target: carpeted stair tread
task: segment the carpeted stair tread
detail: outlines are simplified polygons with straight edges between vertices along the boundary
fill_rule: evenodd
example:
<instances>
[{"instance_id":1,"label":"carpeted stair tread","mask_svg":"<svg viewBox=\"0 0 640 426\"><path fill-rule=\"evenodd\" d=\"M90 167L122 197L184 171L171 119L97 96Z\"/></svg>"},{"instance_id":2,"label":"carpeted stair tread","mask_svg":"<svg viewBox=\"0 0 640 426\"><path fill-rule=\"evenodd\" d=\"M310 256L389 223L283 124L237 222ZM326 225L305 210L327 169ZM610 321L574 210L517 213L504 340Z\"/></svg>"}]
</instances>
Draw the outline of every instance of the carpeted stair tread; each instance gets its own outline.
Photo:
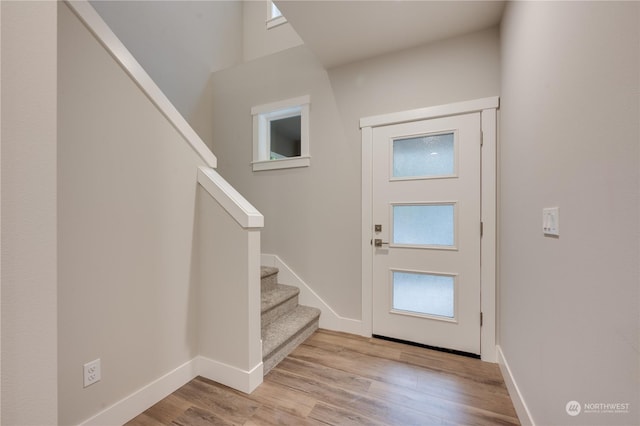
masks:
<instances>
[{"instance_id":1,"label":"carpeted stair tread","mask_svg":"<svg viewBox=\"0 0 640 426\"><path fill-rule=\"evenodd\" d=\"M279 272L278 268L262 266L261 269L261 291L264 292L269 291L275 289L278 282L278 272Z\"/></svg>"},{"instance_id":2,"label":"carpeted stair tread","mask_svg":"<svg viewBox=\"0 0 640 426\"><path fill-rule=\"evenodd\" d=\"M298 304L299 288L278 283L279 268L262 266L261 271L261 327L263 362L263 371L265 375L288 355L292 351L318 329L319 323L320 310Z\"/></svg>"},{"instance_id":3,"label":"carpeted stair tread","mask_svg":"<svg viewBox=\"0 0 640 426\"><path fill-rule=\"evenodd\" d=\"M271 290L262 292L261 297L261 313L264 313L280 305L286 301L291 299L295 297L299 294L299 289L296 287L285 285L280 284L276 284L275 288Z\"/></svg>"},{"instance_id":4,"label":"carpeted stair tread","mask_svg":"<svg viewBox=\"0 0 640 426\"><path fill-rule=\"evenodd\" d=\"M262 333L263 345L263 359L267 359L274 352L291 340L308 326L317 321L320 315L320 310L315 308L299 305L290 312L280 317L275 321L263 329Z\"/></svg>"},{"instance_id":5,"label":"carpeted stair tread","mask_svg":"<svg viewBox=\"0 0 640 426\"><path fill-rule=\"evenodd\" d=\"M263 266L261 266L261 278L265 278L278 273L279 271L279 269L275 267Z\"/></svg>"}]
</instances>

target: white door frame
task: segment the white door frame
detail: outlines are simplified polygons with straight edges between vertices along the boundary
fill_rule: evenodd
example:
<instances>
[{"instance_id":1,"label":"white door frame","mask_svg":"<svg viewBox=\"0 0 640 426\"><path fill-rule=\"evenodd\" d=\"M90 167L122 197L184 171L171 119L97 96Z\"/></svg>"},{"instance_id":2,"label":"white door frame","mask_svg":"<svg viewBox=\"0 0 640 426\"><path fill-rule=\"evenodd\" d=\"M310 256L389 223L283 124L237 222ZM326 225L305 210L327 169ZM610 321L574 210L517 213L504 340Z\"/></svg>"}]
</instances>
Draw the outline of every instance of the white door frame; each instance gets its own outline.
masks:
<instances>
[{"instance_id":1,"label":"white door frame","mask_svg":"<svg viewBox=\"0 0 640 426\"><path fill-rule=\"evenodd\" d=\"M360 124L362 141L362 336L372 336L372 325L373 247L370 240L373 233L372 206L373 174L372 162L373 142L373 128L388 125L476 112L481 112L482 147L481 154L481 219L483 226L483 235L481 239L481 310L483 317L483 323L481 329L481 359L490 362L497 362L496 344L496 270L497 204L497 109L499 105L499 97L491 97L468 101L362 118Z\"/></svg>"}]
</instances>

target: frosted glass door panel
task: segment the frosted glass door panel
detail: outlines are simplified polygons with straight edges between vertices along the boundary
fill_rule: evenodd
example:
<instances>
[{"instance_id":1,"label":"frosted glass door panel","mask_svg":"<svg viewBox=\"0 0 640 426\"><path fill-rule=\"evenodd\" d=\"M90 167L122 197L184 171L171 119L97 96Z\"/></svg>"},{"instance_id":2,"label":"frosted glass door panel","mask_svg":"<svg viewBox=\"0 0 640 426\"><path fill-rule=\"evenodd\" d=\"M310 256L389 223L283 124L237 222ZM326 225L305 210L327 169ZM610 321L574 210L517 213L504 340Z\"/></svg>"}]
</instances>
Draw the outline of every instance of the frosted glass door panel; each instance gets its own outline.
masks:
<instances>
[{"instance_id":1,"label":"frosted glass door panel","mask_svg":"<svg viewBox=\"0 0 640 426\"><path fill-rule=\"evenodd\" d=\"M393 310L410 312L420 314L454 318L454 296L455 282L453 276L437 275L419 273L401 272L393 271Z\"/></svg>"},{"instance_id":2,"label":"frosted glass door panel","mask_svg":"<svg viewBox=\"0 0 640 426\"><path fill-rule=\"evenodd\" d=\"M393 244L409 245L416 246L439 246L454 247L455 243L454 216L455 218L454 204L417 204L415 205L393 205L392 215L393 217L393 229L392 240Z\"/></svg>"},{"instance_id":3,"label":"frosted glass door panel","mask_svg":"<svg viewBox=\"0 0 640 426\"><path fill-rule=\"evenodd\" d=\"M455 174L454 133L424 136L393 140L393 177L397 178L450 176Z\"/></svg>"}]
</instances>

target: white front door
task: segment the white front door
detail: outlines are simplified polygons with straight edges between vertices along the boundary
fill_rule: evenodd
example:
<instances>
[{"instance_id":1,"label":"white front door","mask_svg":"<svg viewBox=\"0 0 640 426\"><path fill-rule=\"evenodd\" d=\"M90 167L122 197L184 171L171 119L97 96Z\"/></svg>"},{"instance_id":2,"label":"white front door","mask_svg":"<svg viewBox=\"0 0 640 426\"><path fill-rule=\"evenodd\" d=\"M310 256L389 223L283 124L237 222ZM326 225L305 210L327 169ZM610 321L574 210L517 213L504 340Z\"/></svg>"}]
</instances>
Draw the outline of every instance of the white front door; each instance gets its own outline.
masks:
<instances>
[{"instance_id":1,"label":"white front door","mask_svg":"<svg viewBox=\"0 0 640 426\"><path fill-rule=\"evenodd\" d=\"M481 131L480 112L372 128L372 217L374 226L373 235L372 334L480 355L480 327L481 169Z\"/></svg>"}]
</instances>

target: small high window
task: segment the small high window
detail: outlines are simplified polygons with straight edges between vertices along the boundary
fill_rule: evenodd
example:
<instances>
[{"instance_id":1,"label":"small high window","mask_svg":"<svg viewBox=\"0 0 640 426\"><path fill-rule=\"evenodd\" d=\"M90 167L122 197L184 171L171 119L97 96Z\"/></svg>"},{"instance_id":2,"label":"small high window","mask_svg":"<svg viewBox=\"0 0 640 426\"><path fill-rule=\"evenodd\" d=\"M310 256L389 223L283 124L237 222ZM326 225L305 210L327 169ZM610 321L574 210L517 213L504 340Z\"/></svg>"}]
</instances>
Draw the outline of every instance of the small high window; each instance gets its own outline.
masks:
<instances>
[{"instance_id":1,"label":"small high window","mask_svg":"<svg viewBox=\"0 0 640 426\"><path fill-rule=\"evenodd\" d=\"M267 0L267 19L266 23L267 29L273 28L277 26L281 25L287 22L286 18L282 14L273 2L272 0Z\"/></svg>"},{"instance_id":2,"label":"small high window","mask_svg":"<svg viewBox=\"0 0 640 426\"><path fill-rule=\"evenodd\" d=\"M253 118L253 171L310 166L309 145L309 108L310 100L309 95L254 107L251 111Z\"/></svg>"}]
</instances>

